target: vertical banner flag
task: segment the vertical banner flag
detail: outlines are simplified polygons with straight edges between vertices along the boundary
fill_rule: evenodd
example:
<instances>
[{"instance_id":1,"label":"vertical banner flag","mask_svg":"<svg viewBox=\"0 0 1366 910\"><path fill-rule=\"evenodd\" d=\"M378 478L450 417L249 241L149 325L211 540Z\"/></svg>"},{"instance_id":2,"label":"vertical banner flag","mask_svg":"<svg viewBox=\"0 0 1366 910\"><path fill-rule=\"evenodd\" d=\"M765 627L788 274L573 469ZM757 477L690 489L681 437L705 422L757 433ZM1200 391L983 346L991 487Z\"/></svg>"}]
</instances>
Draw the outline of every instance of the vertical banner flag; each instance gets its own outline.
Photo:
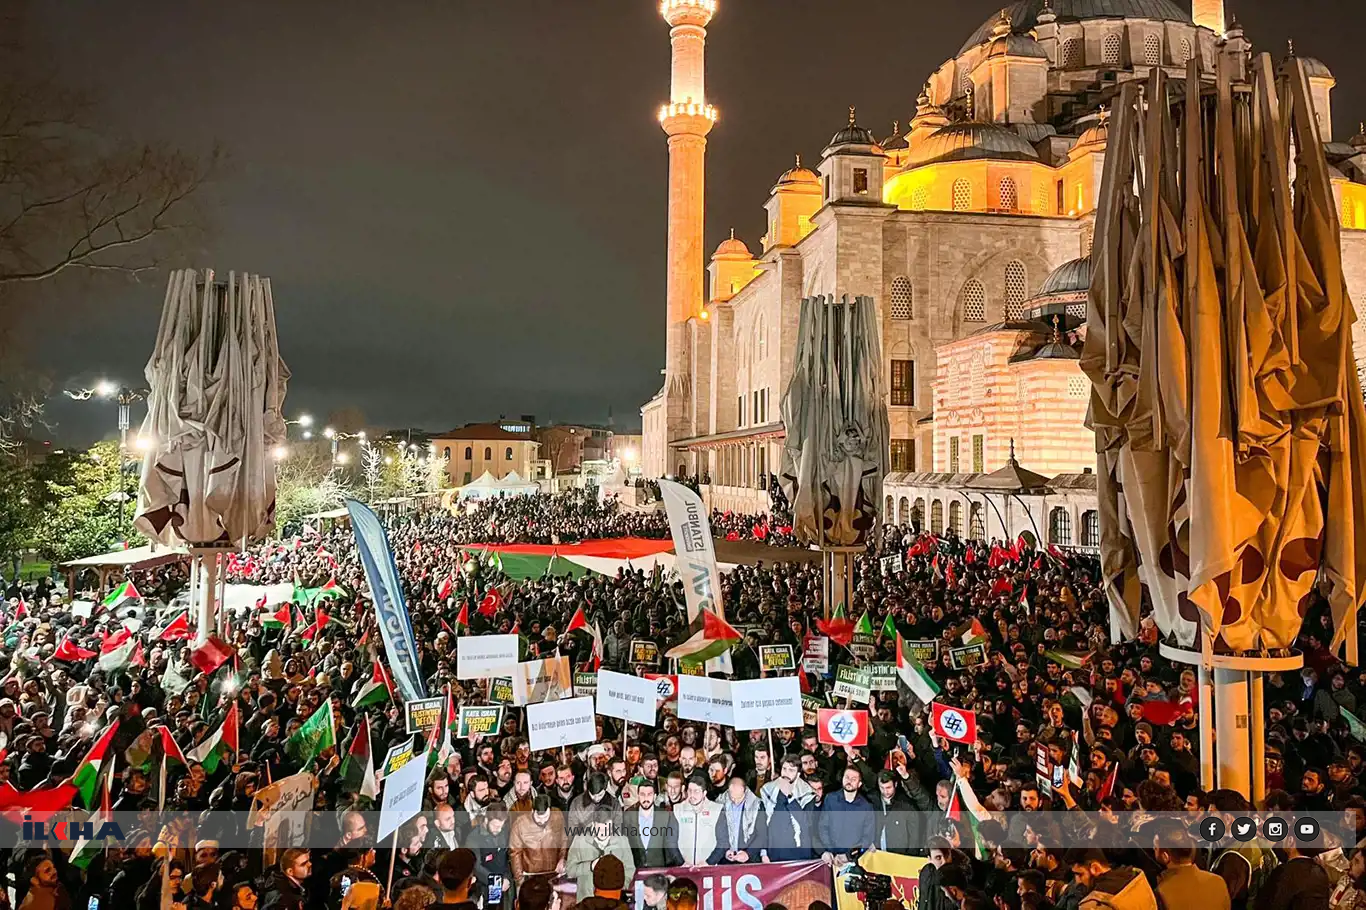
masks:
<instances>
[{"instance_id":1,"label":"vertical banner flag","mask_svg":"<svg viewBox=\"0 0 1366 910\"><path fill-rule=\"evenodd\" d=\"M698 495L686 486L662 479L659 484L675 549L675 568L683 584L689 629L699 634L703 631L703 611L709 611L724 620L722 599L721 574L716 560L714 544L706 507ZM708 671L731 673L732 669L729 650L708 661Z\"/></svg>"},{"instance_id":2,"label":"vertical banner flag","mask_svg":"<svg viewBox=\"0 0 1366 910\"><path fill-rule=\"evenodd\" d=\"M394 680L404 700L425 698L426 692L408 611L403 598L401 583L386 533L379 519L371 509L356 500L348 499L346 505L351 520L357 546L371 591L378 623Z\"/></svg>"}]
</instances>

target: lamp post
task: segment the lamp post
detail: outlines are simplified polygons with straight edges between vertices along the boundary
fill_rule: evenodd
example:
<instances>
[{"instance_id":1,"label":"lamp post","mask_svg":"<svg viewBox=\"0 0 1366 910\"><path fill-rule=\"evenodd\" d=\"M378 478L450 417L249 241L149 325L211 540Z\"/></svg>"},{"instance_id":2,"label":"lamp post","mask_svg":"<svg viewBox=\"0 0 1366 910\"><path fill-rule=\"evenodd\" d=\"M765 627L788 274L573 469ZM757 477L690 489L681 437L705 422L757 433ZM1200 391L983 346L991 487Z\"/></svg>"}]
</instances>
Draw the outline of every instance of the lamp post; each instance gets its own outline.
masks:
<instances>
[{"instance_id":1,"label":"lamp post","mask_svg":"<svg viewBox=\"0 0 1366 910\"><path fill-rule=\"evenodd\" d=\"M310 440L312 436L311 426L313 425L313 418L307 414L302 414L296 419L291 420L287 419L284 422L287 428L290 425L299 425L302 429L301 438L305 440Z\"/></svg>"},{"instance_id":2,"label":"lamp post","mask_svg":"<svg viewBox=\"0 0 1366 910\"><path fill-rule=\"evenodd\" d=\"M133 389L107 379L100 379L93 388L77 390L64 390L64 394L72 400L83 401L96 398L115 401L117 405L117 426L119 434L118 490L108 498L117 498L120 504L119 529L123 530L126 519L126 504L130 496L124 488L124 476L127 464L128 446L128 433L131 423L131 407L133 403L145 399L150 390L143 388ZM140 437L135 441L138 451L145 452L151 445L151 440L145 440Z\"/></svg>"}]
</instances>

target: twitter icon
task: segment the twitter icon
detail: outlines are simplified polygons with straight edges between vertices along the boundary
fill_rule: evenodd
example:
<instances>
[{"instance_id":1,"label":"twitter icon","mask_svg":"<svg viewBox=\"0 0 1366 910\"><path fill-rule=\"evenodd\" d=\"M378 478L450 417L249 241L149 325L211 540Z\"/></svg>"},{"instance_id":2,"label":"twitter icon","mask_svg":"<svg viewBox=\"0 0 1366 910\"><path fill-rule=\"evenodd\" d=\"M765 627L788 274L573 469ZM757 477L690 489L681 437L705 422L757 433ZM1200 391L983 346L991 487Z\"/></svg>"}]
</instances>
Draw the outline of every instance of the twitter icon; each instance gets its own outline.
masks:
<instances>
[{"instance_id":1,"label":"twitter icon","mask_svg":"<svg viewBox=\"0 0 1366 910\"><path fill-rule=\"evenodd\" d=\"M1231 833L1235 840L1243 842L1249 841L1256 837L1257 831L1256 823L1253 819L1246 817L1239 817L1233 820L1231 827Z\"/></svg>"}]
</instances>

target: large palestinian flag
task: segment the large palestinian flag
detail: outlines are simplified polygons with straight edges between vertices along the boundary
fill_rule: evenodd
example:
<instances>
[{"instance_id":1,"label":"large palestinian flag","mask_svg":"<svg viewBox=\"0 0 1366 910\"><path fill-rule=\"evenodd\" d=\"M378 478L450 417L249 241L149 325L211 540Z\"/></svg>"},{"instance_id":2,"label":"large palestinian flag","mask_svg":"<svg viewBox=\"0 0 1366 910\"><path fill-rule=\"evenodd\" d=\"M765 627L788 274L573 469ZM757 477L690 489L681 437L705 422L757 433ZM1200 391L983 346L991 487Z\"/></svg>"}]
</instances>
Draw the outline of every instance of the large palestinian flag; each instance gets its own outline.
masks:
<instances>
[{"instance_id":1,"label":"large palestinian flag","mask_svg":"<svg viewBox=\"0 0 1366 910\"><path fill-rule=\"evenodd\" d=\"M498 556L504 574L513 579L543 578L547 575L568 576L576 579L591 571L614 575L616 565L627 560L641 559L661 553L672 553L673 541L636 538L617 538L586 541L575 544L545 545L514 544L502 545L476 545L464 548L470 552L489 553Z\"/></svg>"}]
</instances>

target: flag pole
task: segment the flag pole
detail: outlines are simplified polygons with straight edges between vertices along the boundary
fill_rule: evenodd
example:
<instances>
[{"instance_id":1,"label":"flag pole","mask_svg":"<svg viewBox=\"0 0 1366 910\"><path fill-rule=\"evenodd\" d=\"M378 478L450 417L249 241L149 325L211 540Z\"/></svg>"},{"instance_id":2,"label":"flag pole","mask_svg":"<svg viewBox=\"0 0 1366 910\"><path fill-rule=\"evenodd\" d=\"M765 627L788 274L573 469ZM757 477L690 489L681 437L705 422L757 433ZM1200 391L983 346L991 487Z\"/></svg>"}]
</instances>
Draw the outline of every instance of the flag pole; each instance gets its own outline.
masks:
<instances>
[{"instance_id":1,"label":"flag pole","mask_svg":"<svg viewBox=\"0 0 1366 910\"><path fill-rule=\"evenodd\" d=\"M391 892L394 873L397 850L398 838L398 828L395 828L392 837L391 852L385 891L386 899L390 899L392 896Z\"/></svg>"}]
</instances>

